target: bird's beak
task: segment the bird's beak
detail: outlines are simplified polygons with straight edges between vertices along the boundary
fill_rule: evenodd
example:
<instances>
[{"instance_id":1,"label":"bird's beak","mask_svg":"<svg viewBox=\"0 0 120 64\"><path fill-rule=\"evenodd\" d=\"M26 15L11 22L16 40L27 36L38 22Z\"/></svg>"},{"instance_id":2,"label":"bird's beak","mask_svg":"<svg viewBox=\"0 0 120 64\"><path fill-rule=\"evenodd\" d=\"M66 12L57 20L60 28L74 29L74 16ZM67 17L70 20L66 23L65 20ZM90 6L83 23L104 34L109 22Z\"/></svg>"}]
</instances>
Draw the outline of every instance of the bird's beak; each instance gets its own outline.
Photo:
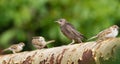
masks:
<instances>
[{"instance_id":1,"label":"bird's beak","mask_svg":"<svg viewBox=\"0 0 120 64\"><path fill-rule=\"evenodd\" d=\"M57 23L60 21L55 21Z\"/></svg>"}]
</instances>

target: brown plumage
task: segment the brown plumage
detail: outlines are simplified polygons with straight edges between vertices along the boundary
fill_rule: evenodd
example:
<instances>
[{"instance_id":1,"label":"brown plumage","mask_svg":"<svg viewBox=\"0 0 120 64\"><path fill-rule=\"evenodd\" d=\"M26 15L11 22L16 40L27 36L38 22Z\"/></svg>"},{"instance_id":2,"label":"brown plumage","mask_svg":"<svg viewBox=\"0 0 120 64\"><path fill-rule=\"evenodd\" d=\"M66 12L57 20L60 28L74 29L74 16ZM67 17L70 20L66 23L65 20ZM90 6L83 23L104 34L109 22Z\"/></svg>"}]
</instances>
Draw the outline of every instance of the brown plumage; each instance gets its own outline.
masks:
<instances>
[{"instance_id":1,"label":"brown plumage","mask_svg":"<svg viewBox=\"0 0 120 64\"><path fill-rule=\"evenodd\" d=\"M72 40L72 43L70 44L77 43L81 43L84 38L84 36L76 30L73 26L74 25L72 25L69 23L64 19L58 19L60 20L56 21L60 26L62 32L65 36L71 40Z\"/></svg>"},{"instance_id":2,"label":"brown plumage","mask_svg":"<svg viewBox=\"0 0 120 64\"><path fill-rule=\"evenodd\" d=\"M37 36L39 37L33 37L32 42L33 46L38 49L41 49L47 47L47 44L54 42L55 42L55 40L45 41L45 38L41 36Z\"/></svg>"},{"instance_id":3,"label":"brown plumage","mask_svg":"<svg viewBox=\"0 0 120 64\"><path fill-rule=\"evenodd\" d=\"M100 32L95 36L94 36L87 40L90 40L96 38L97 38L97 41L102 40L104 40L108 38L114 38L118 35L119 29L118 31L119 27L120 26L114 25Z\"/></svg>"},{"instance_id":4,"label":"brown plumage","mask_svg":"<svg viewBox=\"0 0 120 64\"><path fill-rule=\"evenodd\" d=\"M13 52L13 53L20 52L23 48L25 45L23 42L18 43L20 44L14 44L10 46L10 47L3 50L3 52L9 50Z\"/></svg>"}]
</instances>

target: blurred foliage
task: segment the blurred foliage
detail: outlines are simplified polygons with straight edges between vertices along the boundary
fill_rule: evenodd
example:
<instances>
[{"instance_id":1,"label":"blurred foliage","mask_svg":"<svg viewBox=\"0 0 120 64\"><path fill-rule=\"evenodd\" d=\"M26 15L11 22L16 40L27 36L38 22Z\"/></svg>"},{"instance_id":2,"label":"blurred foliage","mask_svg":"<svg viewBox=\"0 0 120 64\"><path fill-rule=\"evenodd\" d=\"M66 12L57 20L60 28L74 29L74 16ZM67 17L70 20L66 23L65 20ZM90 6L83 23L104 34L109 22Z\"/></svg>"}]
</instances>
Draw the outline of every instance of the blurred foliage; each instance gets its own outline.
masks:
<instances>
[{"instance_id":1,"label":"blurred foliage","mask_svg":"<svg viewBox=\"0 0 120 64\"><path fill-rule=\"evenodd\" d=\"M76 29L86 36L88 38L93 36L94 35L95 35L102 30L114 24L116 24L120 26L120 0L0 0L0 44L1 48L5 48L12 44L17 43L18 43L21 41L25 42L26 46L25 48L26 50L30 50L34 48L33 47L31 44L31 40L33 36L44 36L46 39L47 40L55 39L56 41L55 43L48 45L49 47L53 46L57 46L65 44L67 44L70 42L60 31L59 25L56 23L55 22L56 20L60 18L64 18L68 20L70 23L74 25Z\"/></svg>"}]
</instances>

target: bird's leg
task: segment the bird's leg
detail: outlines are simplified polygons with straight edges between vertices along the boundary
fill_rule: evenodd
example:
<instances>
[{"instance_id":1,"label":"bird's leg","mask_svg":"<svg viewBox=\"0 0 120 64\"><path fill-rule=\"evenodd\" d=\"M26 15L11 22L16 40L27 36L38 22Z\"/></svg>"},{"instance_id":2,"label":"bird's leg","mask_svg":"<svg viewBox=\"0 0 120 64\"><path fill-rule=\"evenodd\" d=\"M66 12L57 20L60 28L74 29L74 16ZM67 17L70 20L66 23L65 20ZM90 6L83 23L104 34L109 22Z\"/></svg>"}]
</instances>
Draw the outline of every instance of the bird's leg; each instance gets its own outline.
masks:
<instances>
[{"instance_id":1,"label":"bird's leg","mask_svg":"<svg viewBox=\"0 0 120 64\"><path fill-rule=\"evenodd\" d=\"M75 41L73 39L72 42L68 45L71 45L75 43Z\"/></svg>"}]
</instances>

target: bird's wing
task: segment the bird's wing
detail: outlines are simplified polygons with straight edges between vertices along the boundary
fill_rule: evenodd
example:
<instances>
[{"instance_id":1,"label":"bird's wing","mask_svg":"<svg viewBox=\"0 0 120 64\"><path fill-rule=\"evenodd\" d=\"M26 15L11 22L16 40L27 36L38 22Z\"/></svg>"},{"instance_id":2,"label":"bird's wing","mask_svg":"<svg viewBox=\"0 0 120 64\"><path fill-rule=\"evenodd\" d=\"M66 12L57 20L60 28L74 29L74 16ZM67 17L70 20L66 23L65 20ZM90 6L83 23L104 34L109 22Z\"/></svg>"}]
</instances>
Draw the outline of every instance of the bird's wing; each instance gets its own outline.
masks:
<instances>
[{"instance_id":1,"label":"bird's wing","mask_svg":"<svg viewBox=\"0 0 120 64\"><path fill-rule=\"evenodd\" d=\"M18 44L15 44L9 47L12 49L17 49L18 48Z\"/></svg>"},{"instance_id":2,"label":"bird's wing","mask_svg":"<svg viewBox=\"0 0 120 64\"><path fill-rule=\"evenodd\" d=\"M107 36L105 35L111 33L110 29L106 29L102 31L97 34L97 37L102 37Z\"/></svg>"},{"instance_id":3,"label":"bird's wing","mask_svg":"<svg viewBox=\"0 0 120 64\"><path fill-rule=\"evenodd\" d=\"M70 29L69 31L66 24L62 26L61 25L61 30L64 35L70 39L73 39L73 34L72 36Z\"/></svg>"},{"instance_id":4,"label":"bird's wing","mask_svg":"<svg viewBox=\"0 0 120 64\"><path fill-rule=\"evenodd\" d=\"M72 34L73 34L74 37L84 38L84 36L75 29L71 24L67 24L66 28L67 28L68 31Z\"/></svg>"},{"instance_id":5,"label":"bird's wing","mask_svg":"<svg viewBox=\"0 0 120 64\"><path fill-rule=\"evenodd\" d=\"M102 35L106 30L104 30L100 32L96 35L88 39L89 40L90 40L101 37Z\"/></svg>"},{"instance_id":6,"label":"bird's wing","mask_svg":"<svg viewBox=\"0 0 120 64\"><path fill-rule=\"evenodd\" d=\"M37 39L33 39L32 42L33 45L41 45L41 42Z\"/></svg>"},{"instance_id":7,"label":"bird's wing","mask_svg":"<svg viewBox=\"0 0 120 64\"><path fill-rule=\"evenodd\" d=\"M106 36L106 34L110 33L110 29L106 29L100 32L95 36L94 36L87 40L90 40L96 38L100 38Z\"/></svg>"}]
</instances>

